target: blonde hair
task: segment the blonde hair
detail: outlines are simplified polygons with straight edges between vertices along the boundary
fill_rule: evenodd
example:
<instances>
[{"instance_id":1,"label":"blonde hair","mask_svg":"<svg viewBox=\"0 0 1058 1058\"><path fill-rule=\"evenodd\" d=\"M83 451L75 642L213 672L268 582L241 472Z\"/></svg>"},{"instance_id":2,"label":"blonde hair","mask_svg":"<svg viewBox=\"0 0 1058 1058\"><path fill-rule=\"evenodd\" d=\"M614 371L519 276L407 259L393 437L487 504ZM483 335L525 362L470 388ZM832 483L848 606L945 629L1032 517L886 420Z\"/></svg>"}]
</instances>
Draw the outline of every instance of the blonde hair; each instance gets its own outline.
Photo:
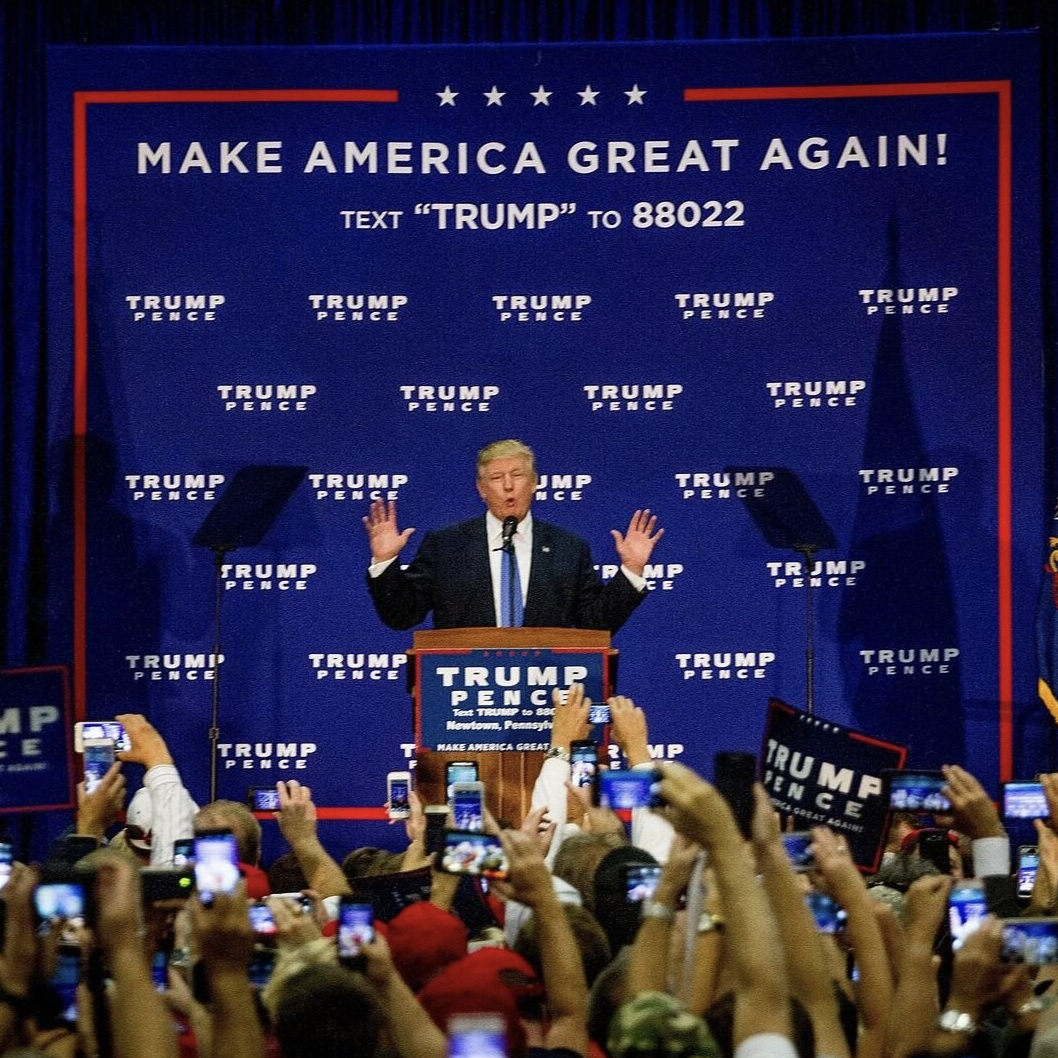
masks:
<instances>
[{"instance_id":1,"label":"blonde hair","mask_svg":"<svg viewBox=\"0 0 1058 1058\"><path fill-rule=\"evenodd\" d=\"M477 459L477 475L479 479L484 476L485 467L494 460L506 458L524 458L528 461L534 480L537 476L534 452L524 443L515 439L503 439L491 443L480 450Z\"/></svg>"}]
</instances>

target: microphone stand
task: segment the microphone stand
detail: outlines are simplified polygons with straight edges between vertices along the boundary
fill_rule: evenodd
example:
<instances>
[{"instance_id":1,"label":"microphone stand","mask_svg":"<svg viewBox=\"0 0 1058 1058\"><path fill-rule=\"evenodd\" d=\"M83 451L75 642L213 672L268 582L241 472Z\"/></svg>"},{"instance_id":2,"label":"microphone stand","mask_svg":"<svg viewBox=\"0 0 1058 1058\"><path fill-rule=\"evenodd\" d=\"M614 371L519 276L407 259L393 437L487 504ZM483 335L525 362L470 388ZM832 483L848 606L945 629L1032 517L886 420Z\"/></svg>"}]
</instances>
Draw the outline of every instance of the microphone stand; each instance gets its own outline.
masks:
<instances>
[{"instance_id":1,"label":"microphone stand","mask_svg":"<svg viewBox=\"0 0 1058 1058\"><path fill-rule=\"evenodd\" d=\"M814 636L812 575L815 556L819 549L816 545L808 543L794 545L793 549L802 556L805 568L806 586L805 596L806 610L806 711L809 716L814 715Z\"/></svg>"}]
</instances>

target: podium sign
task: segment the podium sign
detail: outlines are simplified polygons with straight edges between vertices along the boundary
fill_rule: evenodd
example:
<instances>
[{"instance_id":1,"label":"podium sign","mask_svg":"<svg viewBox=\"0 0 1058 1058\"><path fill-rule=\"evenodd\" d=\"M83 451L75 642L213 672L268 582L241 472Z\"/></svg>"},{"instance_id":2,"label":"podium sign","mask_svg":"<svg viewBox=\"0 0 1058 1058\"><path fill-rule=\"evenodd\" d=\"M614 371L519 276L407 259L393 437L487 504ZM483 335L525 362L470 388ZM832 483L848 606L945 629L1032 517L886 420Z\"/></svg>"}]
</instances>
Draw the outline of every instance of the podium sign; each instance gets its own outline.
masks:
<instances>
[{"instance_id":1,"label":"podium sign","mask_svg":"<svg viewBox=\"0 0 1058 1058\"><path fill-rule=\"evenodd\" d=\"M419 722L418 745L441 751L468 752L490 750L527 751L548 749L553 715L552 692L578 682L585 685L587 695L595 702L605 700L604 688L608 686L606 652L541 648L529 648L422 651L418 653Z\"/></svg>"}]
</instances>

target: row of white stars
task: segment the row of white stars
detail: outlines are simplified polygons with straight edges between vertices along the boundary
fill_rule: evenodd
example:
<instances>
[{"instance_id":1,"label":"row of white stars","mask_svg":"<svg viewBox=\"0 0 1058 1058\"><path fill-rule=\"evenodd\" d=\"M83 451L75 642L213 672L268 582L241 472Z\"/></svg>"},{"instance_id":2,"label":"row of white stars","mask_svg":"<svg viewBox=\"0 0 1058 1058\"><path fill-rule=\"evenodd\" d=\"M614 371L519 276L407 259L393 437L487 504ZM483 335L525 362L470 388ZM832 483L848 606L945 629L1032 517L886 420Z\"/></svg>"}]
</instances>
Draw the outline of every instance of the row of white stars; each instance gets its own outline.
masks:
<instances>
[{"instance_id":1,"label":"row of white stars","mask_svg":"<svg viewBox=\"0 0 1058 1058\"><path fill-rule=\"evenodd\" d=\"M529 93L534 106L549 106L553 91L549 91L541 84L536 90ZM494 84L489 91L482 93L486 100L486 106L502 106L504 96L509 93L500 90ZM453 90L450 85L446 85L443 91L435 93L440 101L439 106L456 106L456 98L460 93ZM628 98L627 105L643 105L646 90L640 88L636 82L631 89L623 92ZM581 99L581 106L589 105L594 107L600 92L589 85L576 93Z\"/></svg>"}]
</instances>

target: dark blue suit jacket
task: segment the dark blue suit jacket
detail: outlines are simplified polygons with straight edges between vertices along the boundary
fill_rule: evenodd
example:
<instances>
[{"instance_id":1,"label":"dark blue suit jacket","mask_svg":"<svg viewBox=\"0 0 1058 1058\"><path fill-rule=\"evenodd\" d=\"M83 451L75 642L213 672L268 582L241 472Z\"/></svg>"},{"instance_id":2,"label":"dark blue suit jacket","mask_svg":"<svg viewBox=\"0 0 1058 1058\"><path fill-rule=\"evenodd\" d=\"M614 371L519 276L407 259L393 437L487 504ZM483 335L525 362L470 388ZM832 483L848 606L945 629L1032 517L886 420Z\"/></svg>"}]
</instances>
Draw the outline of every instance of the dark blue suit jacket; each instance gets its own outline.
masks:
<instances>
[{"instance_id":1,"label":"dark blue suit jacket","mask_svg":"<svg viewBox=\"0 0 1058 1058\"><path fill-rule=\"evenodd\" d=\"M378 578L367 577L371 596L383 623L400 631L420 624L432 610L434 628L493 627L496 621L484 514L472 520L427 533L417 555L406 571L395 561ZM616 632L643 598L621 572L604 585L594 569L588 544L573 533L533 518L533 552L523 622L525 626L584 628Z\"/></svg>"}]
</instances>

